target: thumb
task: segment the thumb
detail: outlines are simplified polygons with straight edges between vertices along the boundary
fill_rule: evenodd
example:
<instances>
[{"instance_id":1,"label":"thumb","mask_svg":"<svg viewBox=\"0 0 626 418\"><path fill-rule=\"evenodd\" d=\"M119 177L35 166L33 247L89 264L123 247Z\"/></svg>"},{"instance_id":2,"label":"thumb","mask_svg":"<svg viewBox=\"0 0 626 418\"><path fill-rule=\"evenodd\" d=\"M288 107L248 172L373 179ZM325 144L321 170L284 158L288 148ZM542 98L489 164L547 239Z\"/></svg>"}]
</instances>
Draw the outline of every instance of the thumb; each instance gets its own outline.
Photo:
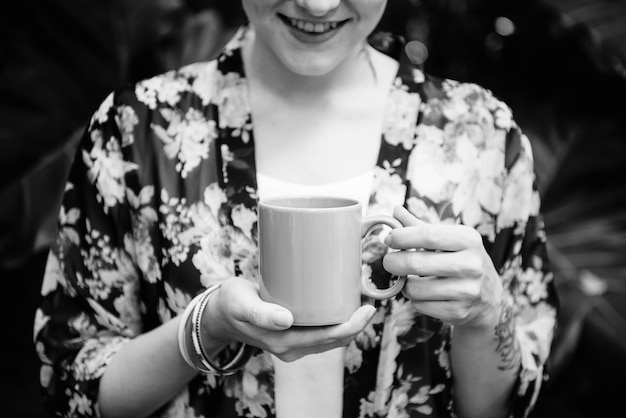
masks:
<instances>
[{"instance_id":1,"label":"thumb","mask_svg":"<svg viewBox=\"0 0 626 418\"><path fill-rule=\"evenodd\" d=\"M257 325L260 327L268 329L281 330L290 328L293 324L294 319L292 313L288 310L278 305L263 302L264 307L263 309L267 310L267 320L265 321L261 320Z\"/></svg>"},{"instance_id":2,"label":"thumb","mask_svg":"<svg viewBox=\"0 0 626 418\"><path fill-rule=\"evenodd\" d=\"M266 302L260 299L257 289L251 286L246 286L238 290L239 296L237 304L240 308L235 310L235 315L236 319L267 330L283 330L292 326L294 321L292 313L288 309L276 304Z\"/></svg>"}]
</instances>

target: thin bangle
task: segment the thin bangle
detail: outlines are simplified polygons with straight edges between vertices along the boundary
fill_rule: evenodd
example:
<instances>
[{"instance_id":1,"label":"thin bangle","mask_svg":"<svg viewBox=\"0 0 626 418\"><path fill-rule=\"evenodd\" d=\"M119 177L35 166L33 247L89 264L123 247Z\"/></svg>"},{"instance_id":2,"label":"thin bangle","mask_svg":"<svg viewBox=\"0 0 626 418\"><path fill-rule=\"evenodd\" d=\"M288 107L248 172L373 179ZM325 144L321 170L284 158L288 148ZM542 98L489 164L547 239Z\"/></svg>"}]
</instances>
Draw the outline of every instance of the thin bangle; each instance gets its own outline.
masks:
<instances>
[{"instance_id":1,"label":"thin bangle","mask_svg":"<svg viewBox=\"0 0 626 418\"><path fill-rule=\"evenodd\" d=\"M219 289L220 285L218 284L209 287L202 293L194 298L185 310L179 328L179 349L184 360L193 368L202 373L210 373L225 376L234 374L241 369L253 354L254 349L244 343L240 343L239 348L235 356L223 366L216 365L207 354L202 342L201 333L202 328L201 323L205 309L211 297L215 291ZM188 349L193 346L193 353Z\"/></svg>"},{"instance_id":2,"label":"thin bangle","mask_svg":"<svg viewBox=\"0 0 626 418\"><path fill-rule=\"evenodd\" d=\"M193 344L197 358L201 363L209 372L222 375L231 375L237 372L244 364L241 360L246 353L246 344L241 343L238 351L235 355L226 365L222 366L216 365L207 354L203 345L201 335L202 328L201 323L203 317L204 311L208 304L211 297L215 291L219 289L220 285L218 284L207 289L204 293L202 298L194 308L192 319L192 332Z\"/></svg>"},{"instance_id":3,"label":"thin bangle","mask_svg":"<svg viewBox=\"0 0 626 418\"><path fill-rule=\"evenodd\" d=\"M187 364L191 366L192 368L196 368L189 355L188 347L186 342L187 338L188 332L186 332L188 326L187 324L190 318L191 313L196 305L202 297L202 293L192 298L183 313L181 317L181 321L178 328L178 344L180 353L183 358Z\"/></svg>"}]
</instances>

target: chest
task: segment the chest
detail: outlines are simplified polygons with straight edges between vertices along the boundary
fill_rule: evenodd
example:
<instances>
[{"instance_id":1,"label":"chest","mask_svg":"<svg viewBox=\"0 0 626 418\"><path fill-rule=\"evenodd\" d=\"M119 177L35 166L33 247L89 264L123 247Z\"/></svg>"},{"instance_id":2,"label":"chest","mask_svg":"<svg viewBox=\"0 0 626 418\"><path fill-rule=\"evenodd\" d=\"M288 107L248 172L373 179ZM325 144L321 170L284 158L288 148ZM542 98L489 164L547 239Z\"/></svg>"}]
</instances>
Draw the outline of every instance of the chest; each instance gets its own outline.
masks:
<instances>
[{"instance_id":1,"label":"chest","mask_svg":"<svg viewBox=\"0 0 626 418\"><path fill-rule=\"evenodd\" d=\"M387 97L381 92L369 92L349 99L335 98L326 102L310 103L287 103L269 98L262 99L271 105L253 107L253 132L255 144L256 166L259 172L276 178L304 184L320 184L336 182L360 175L375 166L379 154Z\"/></svg>"}]
</instances>

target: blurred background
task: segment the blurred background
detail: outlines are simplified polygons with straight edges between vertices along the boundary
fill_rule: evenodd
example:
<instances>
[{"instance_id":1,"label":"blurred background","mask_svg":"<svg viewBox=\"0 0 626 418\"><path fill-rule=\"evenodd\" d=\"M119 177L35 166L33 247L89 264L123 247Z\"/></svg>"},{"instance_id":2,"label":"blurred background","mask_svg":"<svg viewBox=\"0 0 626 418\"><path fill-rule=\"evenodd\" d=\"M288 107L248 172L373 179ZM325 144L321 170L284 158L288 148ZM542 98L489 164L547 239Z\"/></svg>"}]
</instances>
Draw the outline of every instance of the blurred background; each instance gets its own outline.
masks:
<instances>
[{"instance_id":1,"label":"blurred background","mask_svg":"<svg viewBox=\"0 0 626 418\"><path fill-rule=\"evenodd\" d=\"M619 404L626 389L626 134L626 0L391 0L380 29L404 35L412 60L434 75L479 83L512 106L515 118L532 141L547 230L547 240L561 302L560 323L549 361L550 374L532 417L537 418L611 417L624 408ZM24 0L2 2L0 9L0 253L4 361L0 362L0 416L36 418L45 416L38 403L38 374L32 342L32 324L48 246L54 233L54 224L66 175L77 139L98 103L116 86L192 62L211 58L244 21L238 0Z\"/></svg>"}]
</instances>

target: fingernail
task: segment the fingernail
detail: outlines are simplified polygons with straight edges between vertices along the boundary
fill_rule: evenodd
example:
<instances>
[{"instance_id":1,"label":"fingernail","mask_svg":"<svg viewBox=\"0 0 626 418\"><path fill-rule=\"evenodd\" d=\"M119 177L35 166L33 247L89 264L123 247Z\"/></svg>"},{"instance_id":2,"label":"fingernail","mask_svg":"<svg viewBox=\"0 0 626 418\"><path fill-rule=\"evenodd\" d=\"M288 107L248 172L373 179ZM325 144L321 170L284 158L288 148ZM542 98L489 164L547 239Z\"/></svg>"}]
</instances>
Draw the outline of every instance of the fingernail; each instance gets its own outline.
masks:
<instances>
[{"instance_id":1,"label":"fingernail","mask_svg":"<svg viewBox=\"0 0 626 418\"><path fill-rule=\"evenodd\" d=\"M289 327L292 325L292 316L290 313L283 310L278 310L273 313L272 317L272 321L274 325L282 328Z\"/></svg>"}]
</instances>

